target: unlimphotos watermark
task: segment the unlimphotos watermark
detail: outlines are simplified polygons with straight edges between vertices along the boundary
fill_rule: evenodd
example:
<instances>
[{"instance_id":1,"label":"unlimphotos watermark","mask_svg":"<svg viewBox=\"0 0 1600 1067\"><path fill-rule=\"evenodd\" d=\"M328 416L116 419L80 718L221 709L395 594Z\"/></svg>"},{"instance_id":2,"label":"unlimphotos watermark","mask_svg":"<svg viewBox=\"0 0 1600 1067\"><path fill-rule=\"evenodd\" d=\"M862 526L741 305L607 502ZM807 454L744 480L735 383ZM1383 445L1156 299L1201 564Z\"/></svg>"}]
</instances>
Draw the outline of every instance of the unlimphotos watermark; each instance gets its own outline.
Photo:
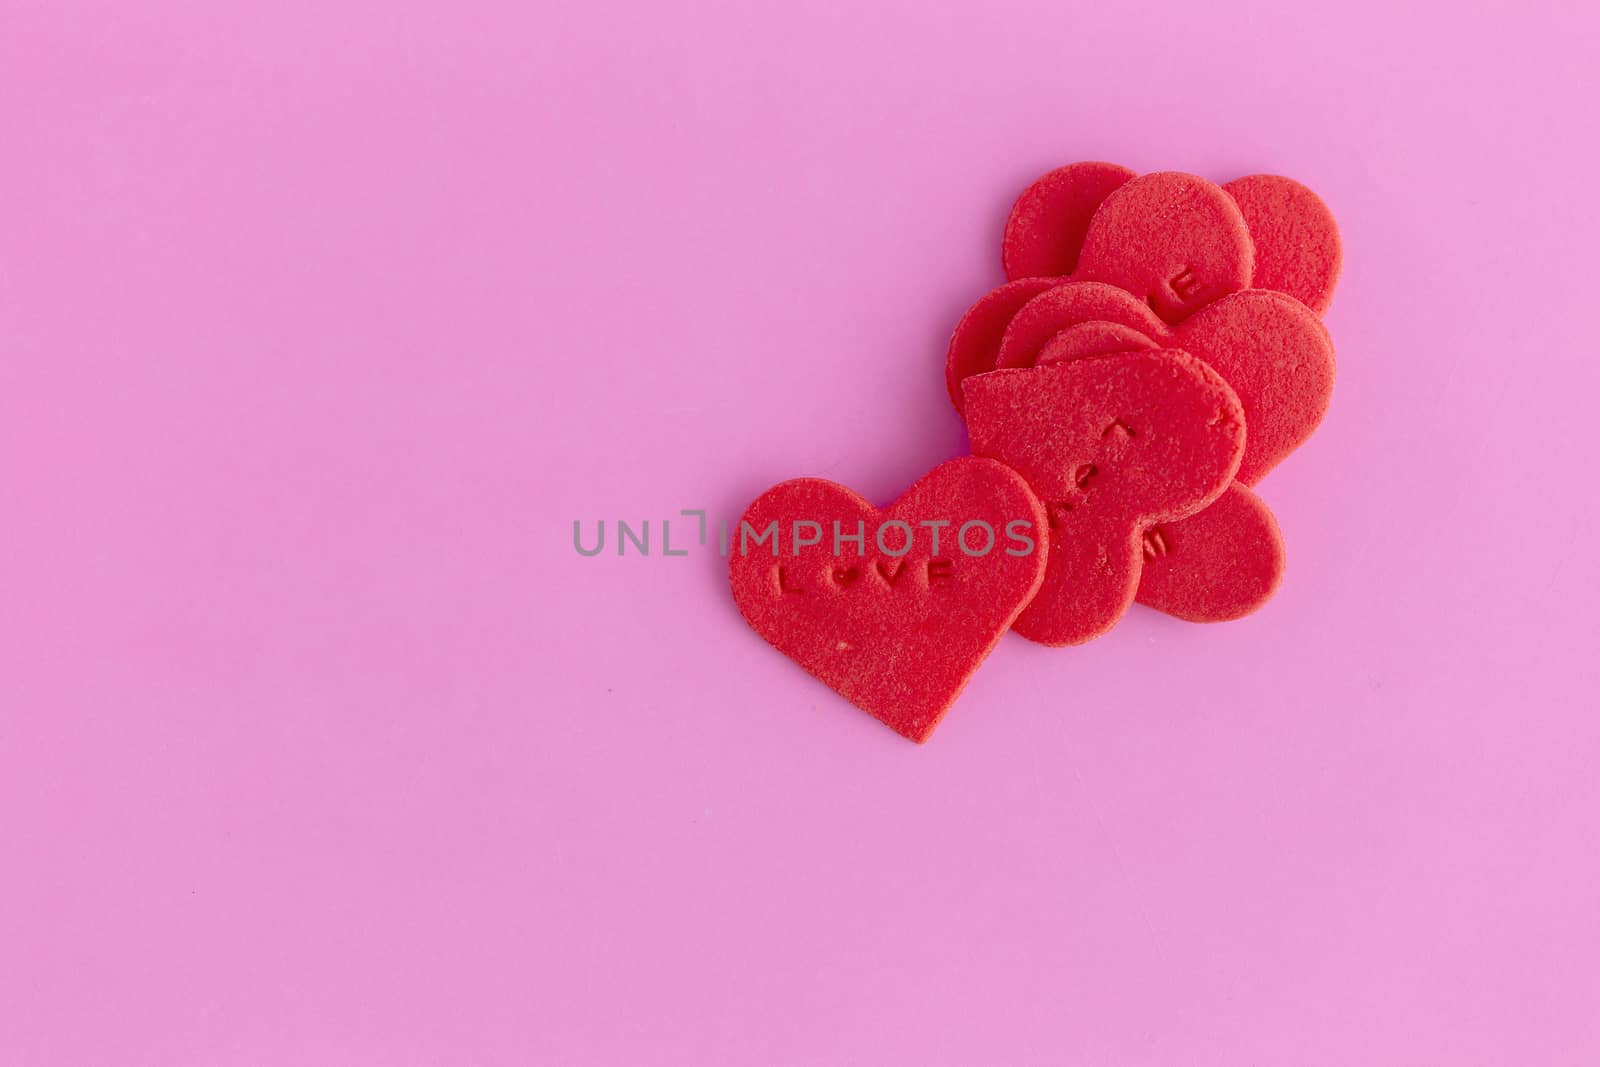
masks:
<instances>
[{"instance_id":1,"label":"unlimphotos watermark","mask_svg":"<svg viewBox=\"0 0 1600 1067\"><path fill-rule=\"evenodd\" d=\"M781 522L775 518L758 527L743 518L732 529L727 519L716 524L718 552L725 557L734 551L742 557L765 551L774 557L782 557L786 545L790 556L800 556L803 550L827 545L835 556L844 557L850 547L859 558L873 551L892 558L901 558L922 546L935 558L952 542L963 555L982 558L997 550L1011 556L1030 556L1037 548L1031 519L1011 519L998 528L988 520L948 518L919 520L916 524L900 519L884 519L871 529L863 518L854 521L795 518ZM652 555L652 522L647 519L634 524L618 518L611 527L615 555ZM607 520L598 518L587 536L583 519L573 519L573 547L580 556L595 557L607 550ZM691 549L687 540L674 547L672 517L659 520L659 555L670 557L689 556ZM705 509L682 509L677 519L696 519L696 545L708 549L712 529Z\"/></svg>"}]
</instances>

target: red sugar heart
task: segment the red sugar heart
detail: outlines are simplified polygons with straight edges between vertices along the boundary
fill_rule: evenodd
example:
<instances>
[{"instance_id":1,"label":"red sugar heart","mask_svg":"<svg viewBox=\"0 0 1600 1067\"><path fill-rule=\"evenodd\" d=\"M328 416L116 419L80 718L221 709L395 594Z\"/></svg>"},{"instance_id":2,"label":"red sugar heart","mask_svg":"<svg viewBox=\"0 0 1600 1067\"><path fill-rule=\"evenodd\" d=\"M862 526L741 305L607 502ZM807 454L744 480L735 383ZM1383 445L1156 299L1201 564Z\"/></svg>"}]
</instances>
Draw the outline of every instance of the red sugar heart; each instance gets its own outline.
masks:
<instances>
[{"instance_id":1,"label":"red sugar heart","mask_svg":"<svg viewBox=\"0 0 1600 1067\"><path fill-rule=\"evenodd\" d=\"M1328 410L1335 378L1334 348L1326 329L1313 312L1292 297L1266 290L1251 290L1226 296L1196 313L1176 330L1174 342L1203 359L1229 382L1244 403L1250 438L1238 480L1253 487L1312 434Z\"/></svg>"},{"instance_id":2,"label":"red sugar heart","mask_svg":"<svg viewBox=\"0 0 1600 1067\"><path fill-rule=\"evenodd\" d=\"M1139 601L1183 618L1201 622L1237 617L1265 603L1281 580L1284 562L1281 535L1267 507L1244 487L1255 484L1315 429L1328 407L1334 375L1333 348L1319 322L1290 308L1285 295L1317 314L1327 309L1339 273L1342 253L1337 226L1325 204L1307 187L1278 175L1251 175L1220 186L1175 172L1130 179L1130 172L1110 164L1082 163L1056 169L1029 186L1014 205L1001 246L1009 282L974 305L953 335L947 357L947 384L958 411L963 407L962 380L993 368L1041 366L1115 352L1160 347L1183 347L1207 361L1235 388L1245 409L1249 433L1236 487L1199 515L1164 524L1157 539L1182 548L1158 557L1140 588ZM1052 285L1028 274L1056 274L1058 284L1097 278L1108 285Z\"/></svg>"},{"instance_id":3,"label":"red sugar heart","mask_svg":"<svg viewBox=\"0 0 1600 1067\"><path fill-rule=\"evenodd\" d=\"M1022 192L1010 212L1002 241L1002 262L1006 277L1012 280L1069 275L1075 269L1084 237L1093 214L1109 194L1136 176L1130 169L1105 162L1080 162L1066 165L1044 175Z\"/></svg>"},{"instance_id":4,"label":"red sugar heart","mask_svg":"<svg viewBox=\"0 0 1600 1067\"><path fill-rule=\"evenodd\" d=\"M1136 601L1189 622L1226 621L1246 616L1270 599L1281 582L1286 562L1281 532L1269 508L1251 491L1236 480L1214 503L1186 519L1150 527L1143 535L1143 565Z\"/></svg>"},{"instance_id":5,"label":"red sugar heart","mask_svg":"<svg viewBox=\"0 0 1600 1067\"><path fill-rule=\"evenodd\" d=\"M1017 311L1034 297L1060 284L1059 278L1022 278L1005 284L985 295L967 311L956 327L948 349L946 373L948 391L958 412L963 409L962 380L971 375L994 369L1001 336Z\"/></svg>"},{"instance_id":6,"label":"red sugar heart","mask_svg":"<svg viewBox=\"0 0 1600 1067\"><path fill-rule=\"evenodd\" d=\"M1132 293L1141 313L1136 322L1120 309L1107 320L1138 328L1148 321L1176 323L1211 300L1249 286L1253 259L1251 236L1238 205L1221 187L1188 174L1160 173L1131 178L1131 171L1109 164L1083 162L1054 170L1026 189L1011 212L1002 244L1007 276L1012 280L974 303L956 327L947 352L947 387L958 412L963 404L960 382L967 376L996 368L1001 333L1018 310L1032 298L1067 280L1100 281Z\"/></svg>"},{"instance_id":7,"label":"red sugar heart","mask_svg":"<svg viewBox=\"0 0 1600 1067\"><path fill-rule=\"evenodd\" d=\"M1320 315L1329 307L1342 265L1342 245L1334 216L1321 199L1306 186L1280 175L1255 174L1227 183L1222 187L1237 203L1249 229L1255 253L1252 288L1281 291L1299 300Z\"/></svg>"},{"instance_id":8,"label":"red sugar heart","mask_svg":"<svg viewBox=\"0 0 1600 1067\"><path fill-rule=\"evenodd\" d=\"M1090 283L1068 282L1044 292L1020 308L1002 335L996 356L999 367L1042 365L1109 351L1161 344L1181 347L1202 358L1228 381L1243 403L1248 430L1245 453L1237 478L1245 486L1256 484L1314 431L1328 408L1334 379L1334 353L1325 328L1311 311L1285 294L1251 289L1222 297L1172 330L1121 289ZM1191 621L1220 621L1246 615L1266 602L1280 584L1284 563L1281 535L1265 504L1251 493L1212 506L1230 505L1227 512L1209 516L1210 509L1164 527L1173 542L1184 544L1184 551L1158 569L1159 576L1141 581L1139 601ZM1236 586L1217 585L1233 576L1242 578Z\"/></svg>"},{"instance_id":9,"label":"red sugar heart","mask_svg":"<svg viewBox=\"0 0 1600 1067\"><path fill-rule=\"evenodd\" d=\"M1100 205L1087 228L1074 280L1106 282L1127 290L1169 324L1176 324L1214 299L1251 285L1254 254L1250 233L1239 207L1218 185L1192 175L1168 172L1144 175L1121 186Z\"/></svg>"},{"instance_id":10,"label":"red sugar heart","mask_svg":"<svg viewBox=\"0 0 1600 1067\"><path fill-rule=\"evenodd\" d=\"M1230 294L1204 308L1172 330L1122 288L1095 283L1065 282L1036 296L1018 310L1002 334L996 355L996 368L1017 368L1057 361L1082 351L1105 351L1107 344L1120 343L1139 348L1131 339L1137 332L1161 347L1181 348L1201 358L1226 379L1244 406L1249 433L1239 479L1252 486L1312 434L1328 408L1334 380L1334 353L1325 327L1305 306L1281 293L1253 290ZM1100 347L1082 348L1091 336ZM1093 324L1092 334L1081 328Z\"/></svg>"},{"instance_id":11,"label":"red sugar heart","mask_svg":"<svg viewBox=\"0 0 1600 1067\"><path fill-rule=\"evenodd\" d=\"M1011 210L1002 240L1002 259L1008 280L1052 276L1123 283L1129 276L1146 280L1129 286L1146 301L1166 302L1174 310L1164 318L1174 323L1209 299L1245 287L1285 292L1320 314L1327 310L1341 269L1342 247L1336 221L1324 202L1311 189L1282 175L1252 174L1217 187L1190 174L1148 174L1113 202L1110 195L1129 186L1136 175L1126 168L1104 162L1080 162L1052 170L1025 189ZM1084 247L1096 215L1108 200L1112 203L1100 225L1099 239L1123 261L1119 267L1095 251L1091 270L1079 269ZM1200 291L1190 300L1173 288L1186 290L1214 270L1217 282L1209 296ZM1234 201L1245 227L1219 202L1218 189ZM1246 243L1251 263L1248 272L1240 273ZM1197 274L1183 281L1184 267ZM1152 278L1157 284L1153 291L1144 287Z\"/></svg>"},{"instance_id":12,"label":"red sugar heart","mask_svg":"<svg viewBox=\"0 0 1600 1067\"><path fill-rule=\"evenodd\" d=\"M989 458L961 457L937 466L882 511L849 489L824 479L802 478L778 484L756 499L742 517L753 533L730 544L730 582L739 611L757 633L815 677L905 737L925 742L980 664L1036 592L1043 574L1045 517L1039 502L1018 474ZM776 522L776 538L758 546L753 539ZM986 523L993 536L986 554L984 528L968 523ZM834 544L835 521L845 540ZM847 538L864 533L861 548Z\"/></svg>"},{"instance_id":13,"label":"red sugar heart","mask_svg":"<svg viewBox=\"0 0 1600 1067\"><path fill-rule=\"evenodd\" d=\"M1222 494L1236 473L1246 442L1241 402L1220 375L1194 356L1178 350L1152 350L1097 356L1028 369L1000 370L971 377L965 383L967 422L974 454L998 459L1022 475L1044 504L1050 528L1048 565L1038 593L1013 626L1024 637L1049 645L1081 644L1108 631L1133 602L1143 561L1142 532L1152 524L1173 522L1194 514Z\"/></svg>"}]
</instances>

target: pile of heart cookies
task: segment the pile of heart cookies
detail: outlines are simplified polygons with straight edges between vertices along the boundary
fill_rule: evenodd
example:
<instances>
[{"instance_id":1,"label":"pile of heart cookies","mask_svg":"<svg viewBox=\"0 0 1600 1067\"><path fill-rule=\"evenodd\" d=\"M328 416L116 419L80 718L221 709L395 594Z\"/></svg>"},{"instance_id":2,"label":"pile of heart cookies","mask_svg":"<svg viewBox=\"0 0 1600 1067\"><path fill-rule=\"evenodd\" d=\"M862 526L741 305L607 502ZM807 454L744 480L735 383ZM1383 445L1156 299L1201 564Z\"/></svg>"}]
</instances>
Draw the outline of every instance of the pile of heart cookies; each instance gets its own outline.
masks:
<instances>
[{"instance_id":1,"label":"pile of heart cookies","mask_svg":"<svg viewBox=\"0 0 1600 1067\"><path fill-rule=\"evenodd\" d=\"M967 424L972 454L937 466L885 510L832 482L804 477L772 487L748 507L729 550L732 593L743 616L760 635L838 693L910 739L925 741L1006 629L1046 645L1079 645L1109 631L1135 601L1186 621L1213 622L1240 618L1266 603L1283 579L1285 555L1279 524L1253 488L1313 432L1327 411L1334 379L1334 352L1322 321L1341 267L1340 240L1332 215L1314 192L1285 177L1258 174L1221 185L1181 172L1140 175L1110 163L1074 163L1048 173L1024 190L1011 211L1001 243L1006 283L979 299L957 323L945 357L949 396Z\"/></svg>"}]
</instances>

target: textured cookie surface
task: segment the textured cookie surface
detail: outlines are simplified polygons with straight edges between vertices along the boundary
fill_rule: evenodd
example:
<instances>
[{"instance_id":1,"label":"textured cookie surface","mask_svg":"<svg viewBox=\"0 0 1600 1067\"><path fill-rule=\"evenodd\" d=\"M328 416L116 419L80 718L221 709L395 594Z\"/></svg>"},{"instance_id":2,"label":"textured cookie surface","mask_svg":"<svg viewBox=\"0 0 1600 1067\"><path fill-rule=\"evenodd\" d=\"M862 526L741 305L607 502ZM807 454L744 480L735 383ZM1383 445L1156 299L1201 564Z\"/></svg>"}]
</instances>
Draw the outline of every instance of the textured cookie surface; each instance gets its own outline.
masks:
<instances>
[{"instance_id":1,"label":"textured cookie surface","mask_svg":"<svg viewBox=\"0 0 1600 1067\"><path fill-rule=\"evenodd\" d=\"M994 369L1003 333L1019 309L1036 296L1060 284L1059 278L1021 278L1005 284L985 295L966 312L954 331L947 351L946 366L947 389L958 412L962 411L964 403L961 382L969 376Z\"/></svg>"},{"instance_id":2,"label":"textured cookie surface","mask_svg":"<svg viewBox=\"0 0 1600 1067\"><path fill-rule=\"evenodd\" d=\"M1126 290L1168 324L1175 324L1224 294L1250 287L1255 253L1248 228L1238 204L1221 187L1192 175L1164 171L1135 178L1111 193L1095 213L1086 232L1074 280L1106 282Z\"/></svg>"},{"instance_id":3,"label":"textured cookie surface","mask_svg":"<svg viewBox=\"0 0 1600 1067\"><path fill-rule=\"evenodd\" d=\"M1203 359L1229 382L1243 402L1250 437L1238 480L1253 486L1313 433L1329 408L1335 377L1334 351L1328 333L1316 315L1291 296L1264 290L1252 290L1228 295L1196 313L1176 330L1174 342Z\"/></svg>"},{"instance_id":4,"label":"textured cookie surface","mask_svg":"<svg viewBox=\"0 0 1600 1067\"><path fill-rule=\"evenodd\" d=\"M1021 304L1002 331L995 358L997 368L1020 368L1112 351L1155 346L1181 348L1202 359L1229 383L1244 406L1249 433L1239 478L1248 485L1255 484L1311 435L1323 418L1331 400L1335 368L1334 351L1325 327L1307 307L1282 293L1254 289L1230 294L1208 305L1172 329L1125 290L1105 284L1068 281L1049 288Z\"/></svg>"},{"instance_id":5,"label":"textured cookie surface","mask_svg":"<svg viewBox=\"0 0 1600 1067\"><path fill-rule=\"evenodd\" d=\"M1137 602L1192 623L1226 621L1246 616L1268 601L1281 582L1285 564L1284 546L1278 524L1267 506L1251 491L1235 480L1217 500L1191 517L1149 527L1142 538L1143 567L1137 595Z\"/></svg>"},{"instance_id":6,"label":"textured cookie surface","mask_svg":"<svg viewBox=\"0 0 1600 1067\"><path fill-rule=\"evenodd\" d=\"M1222 375L1239 396L1249 430L1236 484L1211 506L1186 519L1168 521L1145 537L1139 601L1182 618L1208 622L1246 614L1272 596L1285 565L1281 535L1267 505L1248 490L1317 429L1330 403L1335 367L1332 344L1316 316L1328 307L1343 257L1337 227L1325 204L1308 188L1283 176L1257 174L1219 186L1190 175L1168 173L1129 178L1126 170L1104 164L1075 164L1050 172L1023 192L1009 218L1002 250L1009 278L1026 273L1070 275L1055 279L1027 278L980 299L951 340L946 382L959 411L966 377L991 369L1054 365L1116 352L1156 348L1184 348ZM1070 224L1047 226L1042 236L1030 239L1028 227L1053 213ZM1087 225L1079 225L1095 199Z\"/></svg>"},{"instance_id":7,"label":"textured cookie surface","mask_svg":"<svg viewBox=\"0 0 1600 1067\"><path fill-rule=\"evenodd\" d=\"M1256 174L1223 185L1239 207L1251 235L1255 255L1252 287L1280 291L1296 298L1320 315L1328 309L1342 265L1342 244L1334 217L1322 200L1306 186L1280 175Z\"/></svg>"},{"instance_id":8,"label":"textured cookie surface","mask_svg":"<svg viewBox=\"0 0 1600 1067\"><path fill-rule=\"evenodd\" d=\"M1152 524L1186 518L1216 499L1232 480L1244 451L1244 409L1225 381L1199 359L1177 350L1148 350L1091 357L1026 369L1003 369L970 378L965 383L968 428L974 453L1000 460L1023 476L1043 503L1049 528L1048 564L1038 593L1016 621L1015 629L1026 638L1050 645L1080 644L1108 631L1134 601L1143 561L1142 532Z\"/></svg>"},{"instance_id":9,"label":"textured cookie surface","mask_svg":"<svg viewBox=\"0 0 1600 1067\"><path fill-rule=\"evenodd\" d=\"M1057 334L1074 327L1096 322L1118 325L1141 333L1155 341L1169 339L1170 331L1155 314L1126 291L1112 285L1090 282L1062 282L1021 305L1004 329L996 359L996 368L1022 368L1037 365L1044 349Z\"/></svg>"},{"instance_id":10,"label":"textured cookie surface","mask_svg":"<svg viewBox=\"0 0 1600 1067\"><path fill-rule=\"evenodd\" d=\"M905 737L925 742L978 666L1038 589L1045 563L1045 517L1038 500L1018 474L993 460L962 456L933 469L886 509L879 509L845 487L821 479L801 478L771 487L751 504L730 544L730 582L738 609L756 632L822 682Z\"/></svg>"},{"instance_id":11,"label":"textured cookie surface","mask_svg":"<svg viewBox=\"0 0 1600 1067\"><path fill-rule=\"evenodd\" d=\"M1101 162L1077 162L1055 169L1028 186L1015 202L1008 219L1002 241L1002 261L1006 277L1011 280L1069 275L1075 269L1084 237L1094 212L1110 193L1136 176L1133 171L1118 165Z\"/></svg>"},{"instance_id":12,"label":"textured cookie surface","mask_svg":"<svg viewBox=\"0 0 1600 1067\"><path fill-rule=\"evenodd\" d=\"M1040 351L1034 365L1065 362L1090 356L1162 347L1141 331L1121 324L1104 321L1090 321L1070 327L1055 334Z\"/></svg>"}]
</instances>

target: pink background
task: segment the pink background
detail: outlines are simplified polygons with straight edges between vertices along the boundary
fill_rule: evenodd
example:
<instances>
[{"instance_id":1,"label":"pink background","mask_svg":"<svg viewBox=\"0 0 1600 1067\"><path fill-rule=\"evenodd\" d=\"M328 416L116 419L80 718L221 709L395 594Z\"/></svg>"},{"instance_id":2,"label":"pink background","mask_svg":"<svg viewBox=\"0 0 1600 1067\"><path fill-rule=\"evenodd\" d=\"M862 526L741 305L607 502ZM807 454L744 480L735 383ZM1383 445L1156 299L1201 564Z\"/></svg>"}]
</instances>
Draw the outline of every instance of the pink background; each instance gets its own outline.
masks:
<instances>
[{"instance_id":1,"label":"pink background","mask_svg":"<svg viewBox=\"0 0 1600 1067\"><path fill-rule=\"evenodd\" d=\"M923 2L793 6L476 2L0 2L0 1062L9 1065L946 1064L1593 1064L1600 1061L1600 717L1596 713L1596 181L1594 4L1042 3L945 11ZM735 615L716 556L578 559L571 520L663 518L689 506L732 517L765 485L802 473L834 477L883 502L965 442L942 385L942 346L963 307L999 280L998 236L1011 197L1045 168L1084 157L1226 178L1262 170L1295 175L1323 193L1343 224L1347 270L1329 317L1342 375L1325 428L1262 486L1289 538L1288 584L1259 617L1206 629L1137 610L1108 638L1072 651L1006 639L928 747L912 746L844 704L760 642Z\"/></svg>"}]
</instances>

